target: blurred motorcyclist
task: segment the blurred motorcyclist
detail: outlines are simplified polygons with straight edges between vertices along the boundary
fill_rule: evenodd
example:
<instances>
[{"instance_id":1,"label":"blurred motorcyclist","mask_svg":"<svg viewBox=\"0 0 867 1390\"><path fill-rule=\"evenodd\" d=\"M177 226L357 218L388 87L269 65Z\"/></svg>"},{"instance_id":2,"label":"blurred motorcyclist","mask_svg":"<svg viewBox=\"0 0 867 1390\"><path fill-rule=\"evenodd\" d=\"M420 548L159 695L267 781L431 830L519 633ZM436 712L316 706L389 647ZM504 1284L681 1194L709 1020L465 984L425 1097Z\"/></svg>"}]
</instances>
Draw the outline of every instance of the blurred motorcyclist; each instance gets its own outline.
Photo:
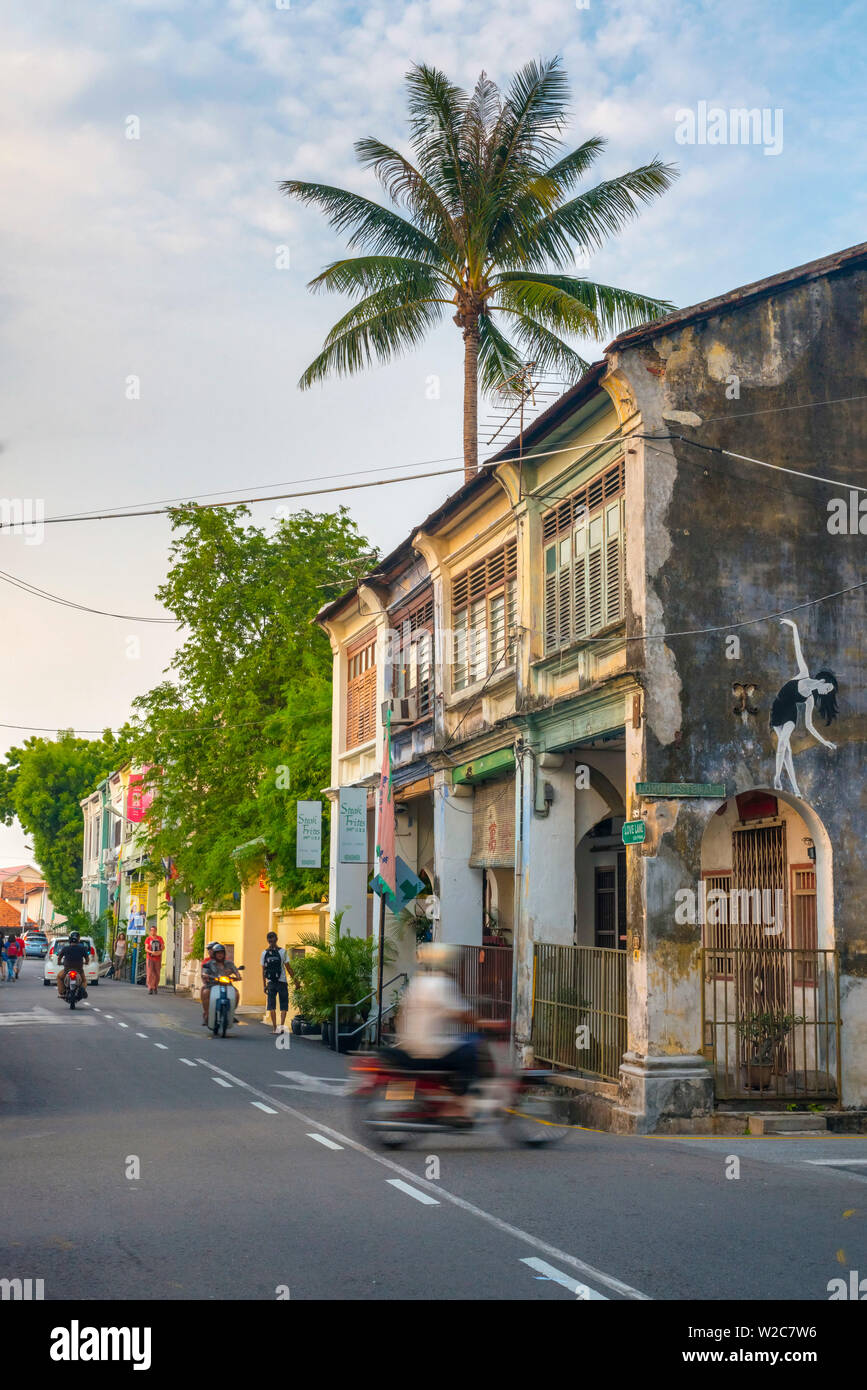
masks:
<instances>
[{"instance_id":1,"label":"blurred motorcyclist","mask_svg":"<svg viewBox=\"0 0 867 1390\"><path fill-rule=\"evenodd\" d=\"M202 965L202 978L201 999L203 1010L203 1027L208 1025L210 991L219 976L224 975L240 980L241 976L236 966L227 960L225 946L218 942L212 942L207 948L209 955Z\"/></svg>"},{"instance_id":2,"label":"blurred motorcyclist","mask_svg":"<svg viewBox=\"0 0 867 1390\"><path fill-rule=\"evenodd\" d=\"M396 1052L400 1062L413 1069L427 1068L451 1072L454 1078L452 1088L457 1095L464 1096L478 1073L477 1042L468 1034L473 1024L473 1013L462 996L455 978L459 960L459 949L446 943L423 943L417 950L418 968L407 989L399 1014Z\"/></svg>"}]
</instances>

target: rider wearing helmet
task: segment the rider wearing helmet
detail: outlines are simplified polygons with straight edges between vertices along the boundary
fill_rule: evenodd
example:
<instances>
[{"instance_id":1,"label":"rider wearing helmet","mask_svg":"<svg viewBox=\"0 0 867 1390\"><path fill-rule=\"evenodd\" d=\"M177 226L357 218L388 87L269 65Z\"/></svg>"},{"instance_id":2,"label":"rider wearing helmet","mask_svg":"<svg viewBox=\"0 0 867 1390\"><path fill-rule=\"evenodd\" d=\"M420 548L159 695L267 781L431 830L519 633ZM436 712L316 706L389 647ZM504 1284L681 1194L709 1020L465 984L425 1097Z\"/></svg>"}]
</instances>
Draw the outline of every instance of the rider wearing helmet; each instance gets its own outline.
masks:
<instances>
[{"instance_id":1,"label":"rider wearing helmet","mask_svg":"<svg viewBox=\"0 0 867 1390\"><path fill-rule=\"evenodd\" d=\"M86 943L82 943L78 931L72 930L57 955L58 972L56 979L58 994L62 999L65 991L65 981L68 970L73 969L79 972L82 981L83 997L87 998L85 966L90 957L90 948Z\"/></svg>"},{"instance_id":2,"label":"rider wearing helmet","mask_svg":"<svg viewBox=\"0 0 867 1390\"><path fill-rule=\"evenodd\" d=\"M227 975L232 978L241 979L240 973L234 965L227 960L225 946L218 942L211 942L207 948L210 957L203 962L202 969L202 978L201 999L203 1010L203 1027L208 1025L210 991L218 976Z\"/></svg>"},{"instance_id":3,"label":"rider wearing helmet","mask_svg":"<svg viewBox=\"0 0 867 1390\"><path fill-rule=\"evenodd\" d=\"M400 1012L397 1047L404 1063L413 1069L430 1068L452 1072L455 1078L453 1088L457 1094L464 1095L478 1072L476 1044L469 1035L474 1015L460 993L456 979L459 954L457 948L445 943L422 943L417 952L419 968L408 986Z\"/></svg>"}]
</instances>

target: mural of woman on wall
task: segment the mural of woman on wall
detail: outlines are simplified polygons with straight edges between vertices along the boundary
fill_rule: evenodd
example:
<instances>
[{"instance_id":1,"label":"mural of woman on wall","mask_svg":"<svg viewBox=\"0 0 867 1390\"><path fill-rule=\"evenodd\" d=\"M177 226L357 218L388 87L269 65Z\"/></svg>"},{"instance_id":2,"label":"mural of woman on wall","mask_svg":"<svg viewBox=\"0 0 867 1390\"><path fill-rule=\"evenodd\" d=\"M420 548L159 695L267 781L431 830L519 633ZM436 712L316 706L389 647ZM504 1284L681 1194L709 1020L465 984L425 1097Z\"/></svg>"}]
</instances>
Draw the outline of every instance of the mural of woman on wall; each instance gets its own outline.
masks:
<instances>
[{"instance_id":1,"label":"mural of woman on wall","mask_svg":"<svg viewBox=\"0 0 867 1390\"><path fill-rule=\"evenodd\" d=\"M815 676L811 676L803 656L797 625L792 619L782 618L781 624L790 626L793 631L797 676L784 684L775 698L771 709L770 724L777 741L774 788L781 791L783 770L787 772L794 795L801 796L795 776L791 747L791 738L798 722L798 706L804 704L805 728L819 742L832 751L837 746L823 737L813 724L813 710L817 705L827 728L838 715L837 699L838 681L833 672L828 669L819 670Z\"/></svg>"}]
</instances>

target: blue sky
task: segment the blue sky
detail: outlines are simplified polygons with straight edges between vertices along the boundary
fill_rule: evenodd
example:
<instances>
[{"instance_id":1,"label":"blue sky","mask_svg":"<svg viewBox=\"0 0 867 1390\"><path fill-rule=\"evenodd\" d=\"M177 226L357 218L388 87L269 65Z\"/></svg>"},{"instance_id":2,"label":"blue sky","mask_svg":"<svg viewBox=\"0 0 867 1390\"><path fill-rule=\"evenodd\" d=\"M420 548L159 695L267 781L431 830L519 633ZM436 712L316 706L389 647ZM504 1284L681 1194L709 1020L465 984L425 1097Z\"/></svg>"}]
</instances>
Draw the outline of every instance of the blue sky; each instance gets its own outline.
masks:
<instances>
[{"instance_id":1,"label":"blue sky","mask_svg":"<svg viewBox=\"0 0 867 1390\"><path fill-rule=\"evenodd\" d=\"M287 203L276 190L282 177L314 178L379 195L353 162L352 141L368 133L405 146L403 75L413 60L437 64L465 86L484 68L499 83L529 58L561 53L572 84L571 145L599 132L610 141L597 169L600 179L660 156L681 166L679 183L587 267L587 275L686 305L861 241L865 237L864 5L636 0L552 0L345 5L329 0L252 0L52 4L13 0L0 20L0 161L4 212L0 229L0 495L44 499L46 514L319 477L327 473L455 457L461 442L461 338L448 321L416 354L351 381L337 380L302 396L295 384L342 305L307 293L305 282L342 249L315 213ZM67 612L2 587L5 651L16 653L18 680L4 682L0 719L7 723L94 728L121 723L133 696L156 682L172 651L171 632ZM153 594L165 568L168 527L157 519L47 528L42 545L0 534L0 568L86 604L155 614ZM760 146L677 144L677 112L699 104L782 110L783 150L768 156ZM388 549L455 484L444 478L344 497L373 542ZM19 858L24 841L16 829L0 832L0 860ZM129 374L141 379L141 400L125 399ZM290 269L276 269L275 250L290 247ZM130 115L141 122L138 141L124 136ZM0 750L24 736L0 728ZM430 376L440 377L440 399L427 398ZM129 657L131 634L140 637L140 655Z\"/></svg>"}]
</instances>

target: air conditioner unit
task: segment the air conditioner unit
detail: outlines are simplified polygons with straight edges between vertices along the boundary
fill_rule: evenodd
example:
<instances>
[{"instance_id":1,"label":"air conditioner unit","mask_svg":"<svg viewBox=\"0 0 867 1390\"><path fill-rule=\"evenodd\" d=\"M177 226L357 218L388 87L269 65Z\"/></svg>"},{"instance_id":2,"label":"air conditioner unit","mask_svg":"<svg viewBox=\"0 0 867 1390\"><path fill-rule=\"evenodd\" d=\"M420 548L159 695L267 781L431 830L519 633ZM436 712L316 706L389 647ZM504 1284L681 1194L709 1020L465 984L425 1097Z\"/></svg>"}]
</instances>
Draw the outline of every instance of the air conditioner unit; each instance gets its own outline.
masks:
<instances>
[{"instance_id":1,"label":"air conditioner unit","mask_svg":"<svg viewBox=\"0 0 867 1390\"><path fill-rule=\"evenodd\" d=\"M382 721L385 725L389 711L391 715L391 728L416 723L418 716L418 703L417 696L413 694L405 697L393 697L386 700L382 703Z\"/></svg>"}]
</instances>

